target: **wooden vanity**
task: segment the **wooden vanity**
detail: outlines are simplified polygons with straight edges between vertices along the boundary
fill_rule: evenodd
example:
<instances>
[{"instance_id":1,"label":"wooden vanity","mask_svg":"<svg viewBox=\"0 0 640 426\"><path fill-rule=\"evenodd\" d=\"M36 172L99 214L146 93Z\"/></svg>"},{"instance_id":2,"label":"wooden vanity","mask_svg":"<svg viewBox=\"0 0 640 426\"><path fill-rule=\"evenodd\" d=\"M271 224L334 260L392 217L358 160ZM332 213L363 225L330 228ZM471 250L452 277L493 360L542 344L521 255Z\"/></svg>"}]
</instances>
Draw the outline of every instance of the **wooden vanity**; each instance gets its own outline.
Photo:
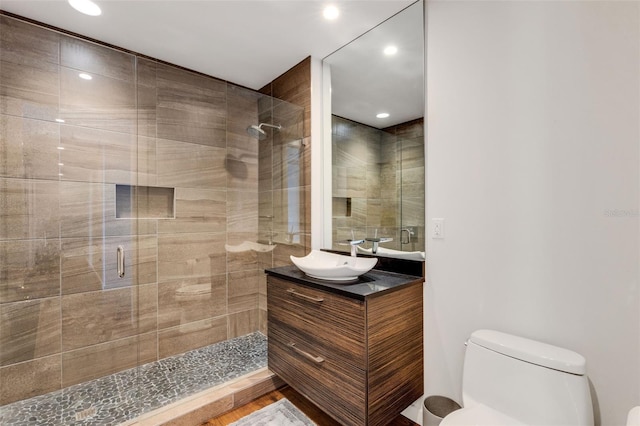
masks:
<instances>
[{"instance_id":1,"label":"wooden vanity","mask_svg":"<svg viewBox=\"0 0 640 426\"><path fill-rule=\"evenodd\" d=\"M346 425L385 425L423 394L423 304L422 277L375 270L363 275L355 283L343 284L308 277L294 266L286 266L267 270L268 336L268 362L270 370L340 423Z\"/></svg>"}]
</instances>

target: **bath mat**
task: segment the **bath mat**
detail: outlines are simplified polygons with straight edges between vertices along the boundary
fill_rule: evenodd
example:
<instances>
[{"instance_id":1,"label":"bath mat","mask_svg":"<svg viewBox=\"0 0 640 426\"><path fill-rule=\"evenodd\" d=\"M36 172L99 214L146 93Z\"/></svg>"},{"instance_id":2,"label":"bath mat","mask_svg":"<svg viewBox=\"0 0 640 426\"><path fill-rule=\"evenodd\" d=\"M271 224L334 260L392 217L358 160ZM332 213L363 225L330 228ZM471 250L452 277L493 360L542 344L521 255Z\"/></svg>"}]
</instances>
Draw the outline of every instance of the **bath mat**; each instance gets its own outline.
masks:
<instances>
[{"instance_id":1,"label":"bath mat","mask_svg":"<svg viewBox=\"0 0 640 426\"><path fill-rule=\"evenodd\" d=\"M316 426L316 424L308 418L296 407L287 399L284 398L248 415L235 422L228 426Z\"/></svg>"}]
</instances>

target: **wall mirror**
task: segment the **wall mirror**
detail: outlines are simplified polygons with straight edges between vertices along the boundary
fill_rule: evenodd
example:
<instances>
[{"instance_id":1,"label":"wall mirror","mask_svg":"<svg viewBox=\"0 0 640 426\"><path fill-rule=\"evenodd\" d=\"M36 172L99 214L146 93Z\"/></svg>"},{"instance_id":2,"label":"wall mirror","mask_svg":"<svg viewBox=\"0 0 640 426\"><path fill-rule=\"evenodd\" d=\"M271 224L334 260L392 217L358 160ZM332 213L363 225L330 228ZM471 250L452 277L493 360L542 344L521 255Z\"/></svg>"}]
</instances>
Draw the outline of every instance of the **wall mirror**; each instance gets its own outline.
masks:
<instances>
[{"instance_id":1,"label":"wall mirror","mask_svg":"<svg viewBox=\"0 0 640 426\"><path fill-rule=\"evenodd\" d=\"M331 138L331 185L326 185L325 201L331 206L331 223L325 222L325 227L331 229L331 234L325 233L325 246L334 250L350 251L348 240L366 240L357 247L359 253L419 260L424 260L425 234L424 61L424 22L423 1L418 1L345 46L323 59L325 121L331 128L325 128L325 139Z\"/></svg>"}]
</instances>

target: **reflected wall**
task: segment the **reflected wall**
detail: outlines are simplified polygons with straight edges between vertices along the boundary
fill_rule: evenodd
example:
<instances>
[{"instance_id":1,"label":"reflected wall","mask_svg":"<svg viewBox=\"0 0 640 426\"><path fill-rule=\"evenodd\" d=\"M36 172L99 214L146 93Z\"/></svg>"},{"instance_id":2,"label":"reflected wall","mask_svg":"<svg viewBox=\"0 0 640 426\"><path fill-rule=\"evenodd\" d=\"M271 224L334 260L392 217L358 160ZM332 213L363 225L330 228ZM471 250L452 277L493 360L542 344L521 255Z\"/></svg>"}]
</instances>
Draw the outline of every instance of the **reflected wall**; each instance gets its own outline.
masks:
<instances>
[{"instance_id":1,"label":"reflected wall","mask_svg":"<svg viewBox=\"0 0 640 426\"><path fill-rule=\"evenodd\" d=\"M414 120L383 129L379 129L333 115L332 120L332 239L334 250L349 251L349 247L340 243L354 237L358 239L376 236L394 238L380 246L392 249L407 251L424 251L424 130L423 119ZM371 243L365 242L362 247L369 248Z\"/></svg>"}]
</instances>

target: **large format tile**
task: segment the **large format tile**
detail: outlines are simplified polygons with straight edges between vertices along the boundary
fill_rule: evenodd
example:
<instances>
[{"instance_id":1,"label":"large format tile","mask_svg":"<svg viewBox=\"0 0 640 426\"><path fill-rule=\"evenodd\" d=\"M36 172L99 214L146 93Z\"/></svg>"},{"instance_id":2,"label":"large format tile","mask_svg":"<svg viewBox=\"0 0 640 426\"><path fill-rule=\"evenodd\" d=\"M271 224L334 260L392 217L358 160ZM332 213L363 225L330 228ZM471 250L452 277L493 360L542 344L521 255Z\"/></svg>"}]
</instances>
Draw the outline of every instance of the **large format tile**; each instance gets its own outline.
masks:
<instances>
[{"instance_id":1,"label":"large format tile","mask_svg":"<svg viewBox=\"0 0 640 426\"><path fill-rule=\"evenodd\" d=\"M58 297L20 302L0 304L0 365L4 366L31 360L60 352L61 327L60 318L60 301Z\"/></svg>"},{"instance_id":2,"label":"large format tile","mask_svg":"<svg viewBox=\"0 0 640 426\"><path fill-rule=\"evenodd\" d=\"M155 236L132 236L124 237L62 239L62 273L61 280L62 294L67 294L109 289L156 282L157 256L157 241ZM125 272L124 277L119 277L117 269L117 250L120 245L124 248Z\"/></svg>"},{"instance_id":3,"label":"large format tile","mask_svg":"<svg viewBox=\"0 0 640 426\"><path fill-rule=\"evenodd\" d=\"M226 144L226 83L216 79L200 75L166 65L157 64L157 134L159 138L224 148Z\"/></svg>"},{"instance_id":4,"label":"large format tile","mask_svg":"<svg viewBox=\"0 0 640 426\"><path fill-rule=\"evenodd\" d=\"M4 405L13 402L61 389L61 355L50 356L8 366L0 367L0 405Z\"/></svg>"},{"instance_id":5,"label":"large format tile","mask_svg":"<svg viewBox=\"0 0 640 426\"><path fill-rule=\"evenodd\" d=\"M259 327L259 313L258 308L239 312L229 315L229 338L238 337L258 331Z\"/></svg>"},{"instance_id":6,"label":"large format tile","mask_svg":"<svg viewBox=\"0 0 640 426\"><path fill-rule=\"evenodd\" d=\"M60 40L60 65L93 74L98 74L110 78L132 82L135 80L135 56L130 54L104 46L69 36L63 35Z\"/></svg>"},{"instance_id":7,"label":"large format tile","mask_svg":"<svg viewBox=\"0 0 640 426\"><path fill-rule=\"evenodd\" d=\"M60 117L65 120L66 124L131 134L135 134L137 125L136 100L135 82L116 79L92 73L92 80L86 80L79 77L80 70L60 67Z\"/></svg>"},{"instance_id":8,"label":"large format tile","mask_svg":"<svg viewBox=\"0 0 640 426\"><path fill-rule=\"evenodd\" d=\"M228 337L226 316L221 318L209 319L189 323L159 331L158 336L159 357L163 358L182 353L198 348L226 340Z\"/></svg>"},{"instance_id":9,"label":"large format tile","mask_svg":"<svg viewBox=\"0 0 640 426\"><path fill-rule=\"evenodd\" d=\"M137 182L137 175L138 155L136 135L67 125L60 125L60 144L64 149L60 151L60 162L63 164L60 168L62 180L67 180L89 182L107 182L123 184L133 184Z\"/></svg>"},{"instance_id":10,"label":"large format tile","mask_svg":"<svg viewBox=\"0 0 640 426\"><path fill-rule=\"evenodd\" d=\"M116 340L153 331L156 327L157 307L157 288L154 284L110 290L80 293L62 296L62 339L63 351L67 351Z\"/></svg>"},{"instance_id":11,"label":"large format tile","mask_svg":"<svg viewBox=\"0 0 640 426\"><path fill-rule=\"evenodd\" d=\"M59 124L45 121L12 116L2 114L0 118L0 171L0 177L37 178L58 180L59 168L59 156L61 152L58 148L59 144Z\"/></svg>"},{"instance_id":12,"label":"large format tile","mask_svg":"<svg viewBox=\"0 0 640 426\"><path fill-rule=\"evenodd\" d=\"M157 185L162 186L210 189L226 189L225 149L197 144L158 139L156 156L157 162Z\"/></svg>"},{"instance_id":13,"label":"large format tile","mask_svg":"<svg viewBox=\"0 0 640 426\"><path fill-rule=\"evenodd\" d=\"M243 311L257 309L258 305L259 277L263 272L256 269L237 272L230 272L228 279L228 304L229 314Z\"/></svg>"},{"instance_id":14,"label":"large format tile","mask_svg":"<svg viewBox=\"0 0 640 426\"><path fill-rule=\"evenodd\" d=\"M163 329L223 315L227 312L227 289L226 274L220 274L207 277L187 278L158 283L158 328Z\"/></svg>"},{"instance_id":15,"label":"large format tile","mask_svg":"<svg viewBox=\"0 0 640 426\"><path fill-rule=\"evenodd\" d=\"M228 232L258 232L258 196L257 191L247 191L229 190L227 193L227 228Z\"/></svg>"},{"instance_id":16,"label":"large format tile","mask_svg":"<svg viewBox=\"0 0 640 426\"><path fill-rule=\"evenodd\" d=\"M175 199L175 219L158 220L158 233L187 233L210 232L225 232L227 223L226 212L226 191L222 190L215 190L188 188L176 188Z\"/></svg>"},{"instance_id":17,"label":"large format tile","mask_svg":"<svg viewBox=\"0 0 640 426\"><path fill-rule=\"evenodd\" d=\"M59 71L57 65L45 62L39 67L17 64L0 60L1 77L0 82L0 113L23 117L52 121L59 117Z\"/></svg>"},{"instance_id":18,"label":"large format tile","mask_svg":"<svg viewBox=\"0 0 640 426\"><path fill-rule=\"evenodd\" d=\"M0 275L2 279L0 283L0 303L4 303L55 296L60 295L60 248L58 239L49 240L24 240L0 241Z\"/></svg>"},{"instance_id":19,"label":"large format tile","mask_svg":"<svg viewBox=\"0 0 640 426\"><path fill-rule=\"evenodd\" d=\"M0 18L0 56L3 61L35 67L48 67L50 63L55 65L59 64L59 33L6 16L2 15Z\"/></svg>"},{"instance_id":20,"label":"large format tile","mask_svg":"<svg viewBox=\"0 0 640 426\"><path fill-rule=\"evenodd\" d=\"M170 234L158 236L158 269L159 281L164 282L171 280L178 280L186 278L203 277L208 277L226 272L226 255L225 251L226 233L198 233L196 234Z\"/></svg>"},{"instance_id":21,"label":"large format tile","mask_svg":"<svg viewBox=\"0 0 640 426\"><path fill-rule=\"evenodd\" d=\"M66 387L108 375L157 360L157 337L155 332L95 345L89 347L62 353L62 386Z\"/></svg>"}]
</instances>

